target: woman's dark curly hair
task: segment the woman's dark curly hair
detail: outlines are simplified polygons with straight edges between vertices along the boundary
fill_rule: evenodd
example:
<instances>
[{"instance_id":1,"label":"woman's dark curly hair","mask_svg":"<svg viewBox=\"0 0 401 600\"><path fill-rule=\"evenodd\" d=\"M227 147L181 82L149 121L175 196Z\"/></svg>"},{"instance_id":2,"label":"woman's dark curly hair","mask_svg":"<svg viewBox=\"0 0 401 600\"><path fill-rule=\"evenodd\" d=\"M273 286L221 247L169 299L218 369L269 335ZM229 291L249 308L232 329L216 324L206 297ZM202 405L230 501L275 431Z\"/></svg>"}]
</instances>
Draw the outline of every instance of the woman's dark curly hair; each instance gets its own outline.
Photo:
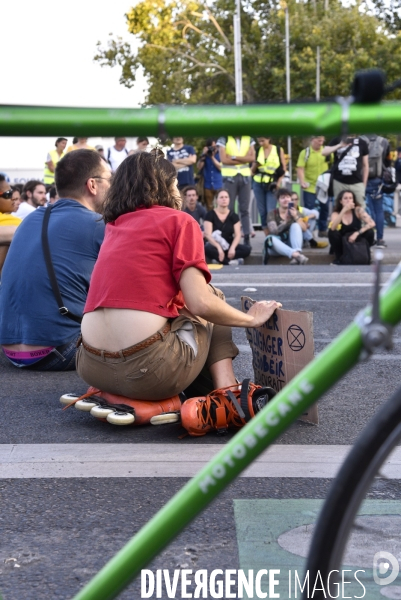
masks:
<instances>
[{"instance_id":1,"label":"woman's dark curly hair","mask_svg":"<svg viewBox=\"0 0 401 600\"><path fill-rule=\"evenodd\" d=\"M357 200L355 195L353 191L349 190L343 190L337 195L333 208L333 212L335 212L340 213L343 207L341 203L341 201L346 193L351 193L353 197L354 205L355 203L355 208L360 207L361 207L361 205Z\"/></svg>"},{"instance_id":2,"label":"woman's dark curly hair","mask_svg":"<svg viewBox=\"0 0 401 600\"><path fill-rule=\"evenodd\" d=\"M133 212L140 207L149 208L154 205L164 206L180 210L181 206L181 199L178 193L172 187L178 175L172 163L165 159L162 151L156 149L149 152L141 152L129 156L121 163L113 177L112 182L104 203L103 216L106 223L116 220L120 216L129 212Z\"/></svg>"}]
</instances>

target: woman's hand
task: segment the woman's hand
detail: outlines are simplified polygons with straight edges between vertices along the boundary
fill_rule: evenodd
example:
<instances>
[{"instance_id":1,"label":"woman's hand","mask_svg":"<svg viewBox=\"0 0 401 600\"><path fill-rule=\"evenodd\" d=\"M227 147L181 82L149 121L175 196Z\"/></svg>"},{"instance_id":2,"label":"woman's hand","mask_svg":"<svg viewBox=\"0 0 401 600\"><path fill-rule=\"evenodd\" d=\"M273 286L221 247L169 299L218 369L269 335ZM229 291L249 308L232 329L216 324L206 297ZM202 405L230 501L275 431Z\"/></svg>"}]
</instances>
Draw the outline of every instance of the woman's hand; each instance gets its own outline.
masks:
<instances>
[{"instance_id":1,"label":"woman's hand","mask_svg":"<svg viewBox=\"0 0 401 600\"><path fill-rule=\"evenodd\" d=\"M352 233L348 238L348 240L350 243L354 243L357 239L359 235L359 232L355 231L357 232Z\"/></svg>"},{"instance_id":2,"label":"woman's hand","mask_svg":"<svg viewBox=\"0 0 401 600\"><path fill-rule=\"evenodd\" d=\"M254 303L249 310L247 314L253 317L253 322L247 326L250 327L259 327L266 323L273 314L277 308L281 308L282 304L276 301L260 301Z\"/></svg>"},{"instance_id":3,"label":"woman's hand","mask_svg":"<svg viewBox=\"0 0 401 600\"><path fill-rule=\"evenodd\" d=\"M345 205L342 209L340 214L344 215L346 213L354 209L355 208L355 204L353 200L351 199L352 200L347 201Z\"/></svg>"},{"instance_id":4,"label":"woman's hand","mask_svg":"<svg viewBox=\"0 0 401 600\"><path fill-rule=\"evenodd\" d=\"M230 247L228 251L228 257L230 260L235 258L235 253L236 249L231 246Z\"/></svg>"},{"instance_id":5,"label":"woman's hand","mask_svg":"<svg viewBox=\"0 0 401 600\"><path fill-rule=\"evenodd\" d=\"M225 258L225 254L223 250L219 244L217 248L218 252L218 258L220 262L223 262Z\"/></svg>"}]
</instances>

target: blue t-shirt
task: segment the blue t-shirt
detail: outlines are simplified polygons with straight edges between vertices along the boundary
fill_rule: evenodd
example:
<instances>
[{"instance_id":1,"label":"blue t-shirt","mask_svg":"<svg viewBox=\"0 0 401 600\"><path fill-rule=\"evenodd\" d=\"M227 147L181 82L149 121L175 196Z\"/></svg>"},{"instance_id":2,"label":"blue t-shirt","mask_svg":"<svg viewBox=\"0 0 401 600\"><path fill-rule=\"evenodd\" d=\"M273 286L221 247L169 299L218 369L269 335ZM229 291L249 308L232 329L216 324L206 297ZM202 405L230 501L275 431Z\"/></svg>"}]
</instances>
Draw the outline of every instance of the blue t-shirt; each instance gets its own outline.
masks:
<instances>
[{"instance_id":1,"label":"blue t-shirt","mask_svg":"<svg viewBox=\"0 0 401 600\"><path fill-rule=\"evenodd\" d=\"M58 306L49 279L44 258L41 240L41 232L45 208L41 207L29 214L17 229L9 249L2 272L0 288L0 344L13 344L22 343L32 345L57 346L68 343L79 335L80 325L59 313ZM69 199L60 199L55 204L51 212L48 230L49 246L56 277L65 306L76 315L82 315L88 291L91 274L103 240L105 225L100 215L89 210L76 201Z\"/></svg>"},{"instance_id":2,"label":"blue t-shirt","mask_svg":"<svg viewBox=\"0 0 401 600\"><path fill-rule=\"evenodd\" d=\"M194 185L194 170L193 165L188 165L180 168L177 172L178 186ZM185 145L178 150L172 149L168 150L167 155L168 160L171 162L178 159L187 158L192 155L196 155L195 149L189 145Z\"/></svg>"},{"instance_id":3,"label":"blue t-shirt","mask_svg":"<svg viewBox=\"0 0 401 600\"><path fill-rule=\"evenodd\" d=\"M204 206L199 202L198 201L194 211L191 211L188 206L183 211L190 215L197 221L200 226L202 231L203 231L203 222L206 216L207 212Z\"/></svg>"},{"instance_id":4,"label":"blue t-shirt","mask_svg":"<svg viewBox=\"0 0 401 600\"><path fill-rule=\"evenodd\" d=\"M204 182L204 189L220 190L223 186L223 181L222 177L221 172L215 165L211 157L206 156L203 170ZM218 150L214 157L220 163L220 156Z\"/></svg>"}]
</instances>

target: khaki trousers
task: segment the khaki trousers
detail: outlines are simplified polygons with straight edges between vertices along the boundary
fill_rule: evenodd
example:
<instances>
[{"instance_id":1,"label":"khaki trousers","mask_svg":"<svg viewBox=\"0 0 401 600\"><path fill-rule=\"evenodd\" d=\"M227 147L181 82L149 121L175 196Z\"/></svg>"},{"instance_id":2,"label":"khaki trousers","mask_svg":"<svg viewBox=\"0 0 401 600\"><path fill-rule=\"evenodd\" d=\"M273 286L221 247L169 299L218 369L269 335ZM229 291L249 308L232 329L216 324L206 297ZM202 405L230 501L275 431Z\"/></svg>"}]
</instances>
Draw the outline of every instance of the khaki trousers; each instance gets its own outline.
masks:
<instances>
[{"instance_id":1,"label":"khaki trousers","mask_svg":"<svg viewBox=\"0 0 401 600\"><path fill-rule=\"evenodd\" d=\"M76 357L76 369L81 378L90 385L107 392L141 400L158 400L168 398L185 390L199 378L204 390L205 384L205 372L209 366L226 358L233 359L240 352L232 340L231 328L212 324L200 318L181 315L172 321L170 331L150 346L128 357L124 357L121 353L119 358L107 358L102 355L98 356L89 352L81 345L78 349ZM176 332L187 322L192 323L194 336L198 350L196 356L192 348L180 339ZM213 389L211 382L210 389L204 391L202 395Z\"/></svg>"}]
</instances>

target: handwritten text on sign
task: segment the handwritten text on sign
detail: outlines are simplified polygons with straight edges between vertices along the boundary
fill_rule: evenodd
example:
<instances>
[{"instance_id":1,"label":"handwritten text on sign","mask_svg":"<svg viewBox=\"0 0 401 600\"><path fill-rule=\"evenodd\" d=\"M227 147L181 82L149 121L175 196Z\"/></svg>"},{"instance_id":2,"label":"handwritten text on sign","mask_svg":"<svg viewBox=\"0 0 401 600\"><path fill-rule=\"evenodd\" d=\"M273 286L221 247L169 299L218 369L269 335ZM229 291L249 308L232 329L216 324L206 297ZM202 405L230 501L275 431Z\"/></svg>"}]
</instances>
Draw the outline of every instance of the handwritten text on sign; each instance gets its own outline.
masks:
<instances>
[{"instance_id":1,"label":"handwritten text on sign","mask_svg":"<svg viewBox=\"0 0 401 600\"><path fill-rule=\"evenodd\" d=\"M306 311L290 311L278 309L262 327L246 329L246 335L252 351L255 383L259 385L271 387L278 392L314 358L313 328L313 314ZM312 407L303 419L317 424L317 407ZM255 301L247 297L242 297L242 308L246 313Z\"/></svg>"}]
</instances>

